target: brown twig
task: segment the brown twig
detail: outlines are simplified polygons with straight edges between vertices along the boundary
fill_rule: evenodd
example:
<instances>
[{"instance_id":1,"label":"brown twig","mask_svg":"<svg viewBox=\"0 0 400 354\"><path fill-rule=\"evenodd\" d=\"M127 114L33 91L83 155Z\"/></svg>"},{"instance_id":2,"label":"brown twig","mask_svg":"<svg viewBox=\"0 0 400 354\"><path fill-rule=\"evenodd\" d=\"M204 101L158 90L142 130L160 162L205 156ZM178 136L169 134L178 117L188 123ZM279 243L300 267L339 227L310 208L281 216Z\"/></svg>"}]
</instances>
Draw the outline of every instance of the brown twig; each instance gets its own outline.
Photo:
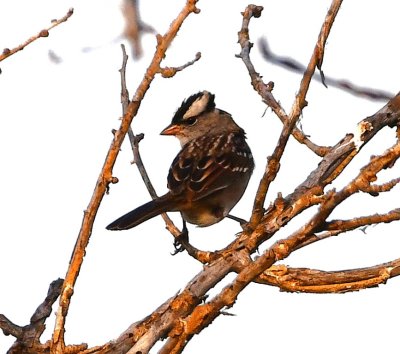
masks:
<instances>
[{"instance_id":1,"label":"brown twig","mask_svg":"<svg viewBox=\"0 0 400 354\"><path fill-rule=\"evenodd\" d=\"M65 323L75 283L79 273L91 234L94 221L101 202L108 188L109 184L115 182L112 175L112 170L124 139L128 131L130 125L140 106L140 104L156 74L160 69L160 64L164 57L166 51L175 37L185 19L192 13L198 13L199 11L196 7L196 0L187 0L186 4L175 20L171 24L169 29L164 36L157 36L158 41L156 51L143 79L139 85L131 101L128 106L119 128L115 133L112 142L96 184L93 194L87 209L84 214L81 228L72 255L61 293L59 307L57 311L55 327L52 338L51 349L51 354L63 354L65 346L64 339Z\"/></svg>"},{"instance_id":2,"label":"brown twig","mask_svg":"<svg viewBox=\"0 0 400 354\"><path fill-rule=\"evenodd\" d=\"M144 138L144 134L134 135L131 125L128 130L128 135L134 158L134 162L138 169L144 183L150 195L153 199L157 198L157 193L149 177L140 154L139 147L140 141ZM167 230L174 236L175 240L179 240L180 244L188 253L190 255L203 263L207 263L209 259L209 253L201 251L191 245L185 238L181 238L182 231L178 229L166 213L161 214L161 215L166 225ZM128 57L126 53L125 47L122 43L123 59L122 66L120 70L121 80L121 99L123 114L124 116L129 103L129 94L126 83L126 68ZM174 76L178 72L191 65L196 61L200 59L200 53L197 54L196 59L176 69ZM177 248L176 252L178 252Z\"/></svg>"},{"instance_id":3,"label":"brown twig","mask_svg":"<svg viewBox=\"0 0 400 354\"><path fill-rule=\"evenodd\" d=\"M189 339L211 323L221 313L222 309L233 305L241 291L252 281L262 280L262 274L273 265L276 261L284 259L297 249L297 246L306 241L308 237L318 230L338 204L360 190L360 183L370 176L372 178L380 171L392 165L400 156L400 141L395 145L386 151L383 155L372 158L369 164L362 169L360 173L352 182L337 193L333 191L327 194L316 215L298 231L286 239L277 241L253 262L246 262L245 266L241 268L236 278L212 299L203 305L198 305L184 321L184 329L182 329L179 337L174 339L175 347L173 353L180 353ZM307 282L307 277L313 270L307 269L299 274L298 278L302 277L302 283L290 282L284 284L289 291L294 291L325 292L339 292L357 290L377 285L387 281L391 277L400 275L400 262L396 261L382 265L377 268L369 268L362 270L352 270L333 273L325 272L324 277L320 277L320 283L311 278ZM370 274L372 269L375 270L374 276L364 274ZM353 278L356 271L359 277Z\"/></svg>"},{"instance_id":4,"label":"brown twig","mask_svg":"<svg viewBox=\"0 0 400 354\"><path fill-rule=\"evenodd\" d=\"M134 158L134 162L138 169L144 183L150 195L153 199L157 198L157 194L155 189L148 175L141 157L139 149L139 145L140 141L144 138L144 134L135 135L133 131L131 125L128 130L128 135L132 151ZM126 53L125 47L122 43L121 45L123 53L123 61L122 66L120 70L121 78L121 100L123 112L125 116L127 108L129 104L129 95L126 83L126 68L128 57ZM181 232L174 224L165 212L162 216L166 224L167 229L171 232L174 237L178 237Z\"/></svg>"},{"instance_id":5,"label":"brown twig","mask_svg":"<svg viewBox=\"0 0 400 354\"><path fill-rule=\"evenodd\" d=\"M242 14L243 18L241 30L238 33L238 42L241 47L241 52L236 57L241 58L247 69L251 79L251 83L256 92L261 96L263 102L267 104L284 124L290 119L283 108L273 95L272 92L275 83L271 82L265 84L260 75L256 70L250 58L250 51L254 44L250 42L249 31L249 25L252 17L256 18L260 17L263 7L254 5L249 5ZM330 148L319 146L313 143L301 130L296 127L293 127L292 134L297 141L307 146L308 148L319 156L325 155Z\"/></svg>"},{"instance_id":6,"label":"brown twig","mask_svg":"<svg viewBox=\"0 0 400 354\"><path fill-rule=\"evenodd\" d=\"M334 0L331 5L321 29L318 39L309 63L301 81L299 90L297 94L290 114L284 125L276 147L273 153L268 159L267 165L263 176L261 180L255 197L252 215L250 220L249 227L253 230L258 224L263 216L265 199L270 185L275 178L279 170L281 157L283 156L288 140L295 125L303 109L307 105L306 96L311 80L316 67L321 68L324 54L324 47L331 28L341 4L342 0Z\"/></svg>"},{"instance_id":7,"label":"brown twig","mask_svg":"<svg viewBox=\"0 0 400 354\"><path fill-rule=\"evenodd\" d=\"M220 253L221 258L214 258L207 270L212 269L217 262L230 260L231 270L238 269L239 273L235 280L226 287L216 296L206 303L195 307L186 318L180 319L170 333L170 337L161 352L180 353L193 335L198 333L220 315L224 307L232 306L241 291L278 260L284 259L312 234L321 227L334 208L351 195L355 193L361 181L357 180L340 194L332 192L323 195L323 188L337 177L366 143L384 126L395 126L400 120L400 107L399 102L400 96L396 96L376 114L360 122L354 134L349 134L334 147L318 166L316 170L292 194L285 198L280 197L269 209L255 230L246 230L233 242ZM318 214L297 233L287 239L278 241L263 254L252 263L249 254L255 251L262 242L269 238L295 216L310 206L317 204L321 204ZM387 276L375 278L373 283L367 281L348 288L358 289L362 286L366 287L388 280ZM393 157L383 156L380 166L370 167L378 171L393 163ZM322 60L322 50L316 47L315 65L320 67ZM328 31L324 30L317 45L324 45ZM304 75L309 77L300 85L304 91L308 85L310 77L309 72ZM298 97L298 102L304 102L305 95ZM328 13L328 18L332 21L332 13ZM396 270L390 277L399 275ZM296 117L296 108L292 117ZM334 2L333 8L339 4Z\"/></svg>"},{"instance_id":8,"label":"brown twig","mask_svg":"<svg viewBox=\"0 0 400 354\"><path fill-rule=\"evenodd\" d=\"M328 222L324 225L324 229L329 231L332 230L340 230L347 231L352 230L370 225L381 223L388 223L396 220L400 220L400 208L396 208L386 213L382 214L377 213L372 215L359 217L348 220L332 220Z\"/></svg>"},{"instance_id":9,"label":"brown twig","mask_svg":"<svg viewBox=\"0 0 400 354\"><path fill-rule=\"evenodd\" d=\"M293 250L297 249L304 245L310 239L314 240L315 233L319 232L332 230L332 225L328 228L329 223L325 222L327 218L336 207L345 200L356 193L361 192L365 186L372 183L376 179L376 174L394 163L400 156L400 142L397 143L380 156L372 157L370 162L366 166L362 168L359 174L347 185L341 190L337 192L333 190L327 193L327 198L321 204L319 210L311 219L307 224L287 239L293 239L295 244ZM398 219L398 215L394 214L383 218L371 218L368 222L375 221L374 223L392 221ZM360 225L363 222L367 222L366 218L357 220L352 224L344 222L344 226L350 229ZM338 228L339 226L337 222L333 224ZM348 230L340 228L340 230L346 231Z\"/></svg>"},{"instance_id":10,"label":"brown twig","mask_svg":"<svg viewBox=\"0 0 400 354\"><path fill-rule=\"evenodd\" d=\"M181 71L188 67L192 65L199 60L200 60L201 56L201 54L200 52L196 53L196 54L194 59L178 67L168 67L160 68L160 72L163 78L170 78L174 76L177 72Z\"/></svg>"},{"instance_id":11,"label":"brown twig","mask_svg":"<svg viewBox=\"0 0 400 354\"><path fill-rule=\"evenodd\" d=\"M400 220L400 209L395 209L383 214L377 214L359 217L347 220L334 220L325 222L321 229L325 231L319 231L318 234L311 235L306 241L300 244L296 248L296 250L318 241L331 237L339 235L343 233L357 229L361 229L363 232L368 226L375 225L381 223L391 223L389 222Z\"/></svg>"},{"instance_id":12,"label":"brown twig","mask_svg":"<svg viewBox=\"0 0 400 354\"><path fill-rule=\"evenodd\" d=\"M249 257L250 252L254 252L253 239L240 236L219 258L213 258L210 264L194 277L185 288L173 298L168 300L149 316L142 320L133 324L116 340L84 353L103 353L114 354L130 350L134 352L140 350L146 353L154 343L161 338L169 337L160 353L177 353L181 352L194 333L198 333L216 317L220 315L223 307L232 305L237 296L249 281L261 281L264 275L263 270L274 264L278 259L282 259L295 250L297 244L301 244L301 239L297 240L290 239L278 241L264 254L254 262ZM264 237L261 232L274 234L284 223L283 219L285 215L290 219L297 215L296 210L303 210L308 207L304 200L310 200L308 205L325 202L329 199L325 196L314 196L315 190L311 189L305 191L304 199L300 199L299 194L296 194L297 200L291 199L292 206L288 205L284 198L275 208L279 208L279 214L273 207L269 212L269 222L253 232L254 236L261 242ZM230 284L215 298L204 304L201 303L209 290L229 273L237 269L240 273L234 283ZM383 276L361 283L353 279L350 287L348 283L349 278L346 279L348 289L353 290L361 288L361 284L365 287L375 285L380 281L385 282L388 276ZM391 114L391 118L399 121L400 107L395 105L396 97L387 106L397 110ZM383 157L380 165L376 164L371 172L390 166L390 159L383 163ZM323 224L323 219L307 227L309 231ZM377 126L372 117L376 120L382 119L383 115L375 115L370 118L372 126ZM339 284L343 276L338 273L336 283L332 274L331 282ZM318 283L310 284L309 290L316 291ZM303 281L298 287L306 291L307 283ZM398 271L394 270L389 277L398 275ZM396 120L386 120L386 124L393 124ZM324 169L328 166L322 165L317 168ZM307 271L305 271L302 279L306 279ZM292 209L296 211L291 214L287 211ZM332 291L332 288L325 287L326 291ZM324 215L330 215L325 208ZM313 183L318 183L319 179L315 179ZM290 291L297 291L293 286ZM330 198L334 198L331 192ZM340 291L343 291L344 284Z\"/></svg>"},{"instance_id":13,"label":"brown twig","mask_svg":"<svg viewBox=\"0 0 400 354\"><path fill-rule=\"evenodd\" d=\"M33 42L40 38L47 37L49 36L49 31L55 27L68 20L73 14L74 10L72 9L73 8L69 9L66 15L61 18L57 20L51 20L52 24L48 27L40 31L38 34L31 37L23 43L13 49L5 48L0 56L0 62L14 54L22 50L27 46Z\"/></svg>"}]
</instances>

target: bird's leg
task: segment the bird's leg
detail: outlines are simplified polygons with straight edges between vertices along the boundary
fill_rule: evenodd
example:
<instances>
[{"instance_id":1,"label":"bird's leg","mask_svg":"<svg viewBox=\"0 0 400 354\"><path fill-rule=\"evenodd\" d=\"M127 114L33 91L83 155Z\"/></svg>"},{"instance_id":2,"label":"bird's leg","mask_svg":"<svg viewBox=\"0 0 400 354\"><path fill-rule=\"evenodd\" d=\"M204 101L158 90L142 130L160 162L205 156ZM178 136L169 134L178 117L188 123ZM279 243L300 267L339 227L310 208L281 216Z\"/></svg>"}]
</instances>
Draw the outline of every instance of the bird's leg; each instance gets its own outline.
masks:
<instances>
[{"instance_id":1,"label":"bird's leg","mask_svg":"<svg viewBox=\"0 0 400 354\"><path fill-rule=\"evenodd\" d=\"M241 218L234 216L230 214L229 213L226 217L235 221L239 222L239 223L243 228L244 224L246 224L249 222Z\"/></svg>"},{"instance_id":2,"label":"bird's leg","mask_svg":"<svg viewBox=\"0 0 400 354\"><path fill-rule=\"evenodd\" d=\"M182 230L181 234L177 237L175 238L174 243L175 250L172 255L175 255L185 250L186 250L188 254L197 259L199 251L198 249L193 246L189 243L189 233L186 225L186 221L182 218L183 222Z\"/></svg>"},{"instance_id":3,"label":"bird's leg","mask_svg":"<svg viewBox=\"0 0 400 354\"><path fill-rule=\"evenodd\" d=\"M173 253L171 254L175 255L185 250L186 249L185 245L188 244L189 244L189 235L188 230L186 225L186 221L182 218L183 222L182 231L174 240L174 247L175 249Z\"/></svg>"}]
</instances>

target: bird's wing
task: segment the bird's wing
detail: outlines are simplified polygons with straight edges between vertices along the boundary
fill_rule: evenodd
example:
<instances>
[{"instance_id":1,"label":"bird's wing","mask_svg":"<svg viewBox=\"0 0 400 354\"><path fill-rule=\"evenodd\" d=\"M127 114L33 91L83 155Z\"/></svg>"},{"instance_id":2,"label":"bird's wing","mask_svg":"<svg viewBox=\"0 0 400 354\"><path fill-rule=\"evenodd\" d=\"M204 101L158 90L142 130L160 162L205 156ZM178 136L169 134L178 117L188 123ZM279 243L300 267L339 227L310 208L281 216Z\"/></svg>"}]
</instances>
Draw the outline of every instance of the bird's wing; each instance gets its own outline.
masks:
<instances>
[{"instance_id":1,"label":"bird's wing","mask_svg":"<svg viewBox=\"0 0 400 354\"><path fill-rule=\"evenodd\" d=\"M224 188L228 186L232 183L244 173L251 173L254 167L253 159L249 148L246 142L243 134L238 134L233 133L229 134L212 136L205 136L194 140L185 145L176 157L173 162L170 169L168 179L168 187L173 195L180 194L184 191L188 191L188 197L193 200L197 200Z\"/></svg>"}]
</instances>

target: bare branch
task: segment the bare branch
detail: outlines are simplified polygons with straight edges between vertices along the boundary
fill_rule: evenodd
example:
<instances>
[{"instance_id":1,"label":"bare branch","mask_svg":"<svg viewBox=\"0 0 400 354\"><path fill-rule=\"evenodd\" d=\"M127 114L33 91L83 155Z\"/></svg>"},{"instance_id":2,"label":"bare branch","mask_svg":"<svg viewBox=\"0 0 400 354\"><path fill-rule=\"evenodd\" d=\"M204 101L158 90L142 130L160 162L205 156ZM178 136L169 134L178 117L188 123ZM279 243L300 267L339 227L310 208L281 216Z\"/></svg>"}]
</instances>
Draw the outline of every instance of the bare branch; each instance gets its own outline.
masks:
<instances>
[{"instance_id":1,"label":"bare branch","mask_svg":"<svg viewBox=\"0 0 400 354\"><path fill-rule=\"evenodd\" d=\"M241 52L235 56L241 58L247 69L251 79L251 83L256 92L260 95L264 103L269 106L285 125L289 118L283 108L273 95L272 91L274 87L274 83L270 82L266 84L264 83L260 74L255 69L250 57L250 51L254 44L250 42L249 31L249 24L252 17L259 18L264 7L253 5L249 5L242 14L243 18L241 30L238 33L238 42L241 47ZM299 142L306 145L311 150L319 156L322 156L330 149L326 147L321 147L311 142L305 134L301 130L294 126L292 133L295 139Z\"/></svg>"},{"instance_id":2,"label":"bare branch","mask_svg":"<svg viewBox=\"0 0 400 354\"><path fill-rule=\"evenodd\" d=\"M325 222L321 229L325 230L317 234L311 235L308 239L297 246L296 250L303 247L315 242L350 231L360 228L363 232L367 226L373 225L381 223L391 223L389 222L400 220L400 209L395 209L383 214L375 214L366 216L358 217L352 219L346 220L334 220Z\"/></svg>"},{"instance_id":3,"label":"bare branch","mask_svg":"<svg viewBox=\"0 0 400 354\"><path fill-rule=\"evenodd\" d=\"M171 24L169 29L164 36L159 36L156 51L143 79L139 85L134 96L128 106L125 114L121 122L120 128L115 133L112 142L96 184L94 192L87 209L84 214L82 224L72 256L62 289L51 346L51 354L62 354L65 347L64 341L65 323L75 283L79 273L85 254L85 250L88 245L97 211L104 196L107 191L109 183L116 182L112 175L112 170L124 139L128 131L130 125L140 106L141 101L143 98L155 76L160 71L160 64L164 57L166 51L175 37L185 19L192 13L197 13L200 11L195 7L197 0L188 0L186 4L178 16Z\"/></svg>"},{"instance_id":4,"label":"bare branch","mask_svg":"<svg viewBox=\"0 0 400 354\"><path fill-rule=\"evenodd\" d=\"M338 293L359 290L377 286L385 283L389 279L400 275L400 258L396 260L370 267L330 272L321 270L302 268L291 268L284 265L278 265L270 268L258 277L255 281L259 283L271 285L279 287L281 291L315 293Z\"/></svg>"},{"instance_id":5,"label":"bare branch","mask_svg":"<svg viewBox=\"0 0 400 354\"><path fill-rule=\"evenodd\" d=\"M264 206L266 195L270 185L275 178L279 170L280 165L280 161L291 133L294 128L296 123L299 118L303 108L307 105L306 97L311 79L316 67L321 69L324 52L324 47L331 28L341 4L341 0L333 0L322 27L315 47L309 63L301 81L299 91L296 97L290 114L284 125L276 147L272 155L268 158L268 162L263 176L260 182L254 202L253 210L249 226L253 230L260 221L264 211Z\"/></svg>"},{"instance_id":6,"label":"bare branch","mask_svg":"<svg viewBox=\"0 0 400 354\"><path fill-rule=\"evenodd\" d=\"M291 252L313 242L318 241L323 239L314 234L326 230L327 224L326 219L337 206L352 195L361 191L364 185L370 183L375 177L377 173L391 165L400 157L400 142L397 142L393 147L389 149L382 155L373 157L367 165L363 167L357 177L354 179L340 191L331 191L327 194L325 199L320 205L318 212L312 217L308 223L289 237L285 242L291 240L287 245L286 254L282 254L280 259L286 258ZM344 226L351 230L361 223L371 223L371 219L367 221L365 217L352 223L350 222L344 223ZM375 217L375 222L387 222L399 219L399 217L396 211L386 218L381 218ZM345 229L341 228L337 231L329 232L323 237L336 235L340 232L348 231ZM332 231L332 227L326 231ZM339 226L337 222L333 225Z\"/></svg>"},{"instance_id":7,"label":"bare branch","mask_svg":"<svg viewBox=\"0 0 400 354\"><path fill-rule=\"evenodd\" d=\"M33 42L40 38L47 37L49 36L49 31L60 24L67 21L73 14L74 9L70 8L66 15L61 18L57 20L51 20L52 24L48 27L40 31L38 34L31 37L23 43L16 47L12 49L7 48L3 49L3 53L1 54L0 55L0 62L9 57L17 52L22 50L27 46Z\"/></svg>"},{"instance_id":8,"label":"bare branch","mask_svg":"<svg viewBox=\"0 0 400 354\"><path fill-rule=\"evenodd\" d=\"M196 62L201 58L201 54L202 53L198 52L193 60L190 61L178 67L168 67L160 68L160 70L162 77L166 78L170 78L174 76L177 72L181 71L188 67L192 65Z\"/></svg>"},{"instance_id":9,"label":"bare branch","mask_svg":"<svg viewBox=\"0 0 400 354\"><path fill-rule=\"evenodd\" d=\"M347 231L356 229L364 226L376 224L381 223L388 223L396 220L400 220L400 207L383 214L379 214L377 213L372 215L355 218L348 220L332 220L328 222L324 225L324 230L340 230Z\"/></svg>"},{"instance_id":10,"label":"bare branch","mask_svg":"<svg viewBox=\"0 0 400 354\"><path fill-rule=\"evenodd\" d=\"M139 151L139 143L144 138L144 134L134 135L131 125L128 130L128 135L134 158L134 162L138 169L144 183L150 195L153 199L157 198L157 194L146 170ZM177 243L179 238L179 242L190 255L203 263L207 263L209 259L209 253L201 251L189 244L188 240L181 238L182 233L175 225L165 212L161 215L166 224L167 229L174 237ZM126 53L125 47L122 43L123 59L122 68L119 70L121 75L121 99L123 114L124 116L129 103L129 95L126 83L126 66L128 57ZM182 70L186 67L193 64L196 61L200 59L200 53L198 53L196 59L176 69L175 73ZM179 252L178 248L175 252Z\"/></svg>"},{"instance_id":11,"label":"bare branch","mask_svg":"<svg viewBox=\"0 0 400 354\"><path fill-rule=\"evenodd\" d=\"M51 283L46 297L42 303L38 307L35 311L30 320L30 324L22 327L14 324L3 315L0 315L0 325L5 335L11 334L17 339L7 353L11 354L26 353L35 353L48 351L49 347L49 343L42 344L40 341L40 337L45 329L45 322L52 312L52 306L60 294L63 281L63 279L57 279Z\"/></svg>"}]
</instances>

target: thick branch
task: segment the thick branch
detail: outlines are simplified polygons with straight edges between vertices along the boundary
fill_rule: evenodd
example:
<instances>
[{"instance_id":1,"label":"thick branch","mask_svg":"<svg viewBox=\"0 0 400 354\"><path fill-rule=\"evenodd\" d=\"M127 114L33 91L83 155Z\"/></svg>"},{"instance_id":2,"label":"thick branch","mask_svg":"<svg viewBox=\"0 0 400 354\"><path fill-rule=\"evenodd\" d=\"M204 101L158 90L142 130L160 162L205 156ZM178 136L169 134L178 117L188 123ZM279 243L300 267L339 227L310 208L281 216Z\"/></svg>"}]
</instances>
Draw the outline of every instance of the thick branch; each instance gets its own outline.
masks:
<instances>
[{"instance_id":1,"label":"thick branch","mask_svg":"<svg viewBox=\"0 0 400 354\"><path fill-rule=\"evenodd\" d=\"M387 280L396 276L400 275L400 258L396 260L370 267L355 269L330 272L320 270L303 268L291 268L283 265L273 266L258 277L255 281L259 283L271 285L279 287L281 291L295 292L318 293L336 293L354 291L377 286L386 283Z\"/></svg>"}]
</instances>

